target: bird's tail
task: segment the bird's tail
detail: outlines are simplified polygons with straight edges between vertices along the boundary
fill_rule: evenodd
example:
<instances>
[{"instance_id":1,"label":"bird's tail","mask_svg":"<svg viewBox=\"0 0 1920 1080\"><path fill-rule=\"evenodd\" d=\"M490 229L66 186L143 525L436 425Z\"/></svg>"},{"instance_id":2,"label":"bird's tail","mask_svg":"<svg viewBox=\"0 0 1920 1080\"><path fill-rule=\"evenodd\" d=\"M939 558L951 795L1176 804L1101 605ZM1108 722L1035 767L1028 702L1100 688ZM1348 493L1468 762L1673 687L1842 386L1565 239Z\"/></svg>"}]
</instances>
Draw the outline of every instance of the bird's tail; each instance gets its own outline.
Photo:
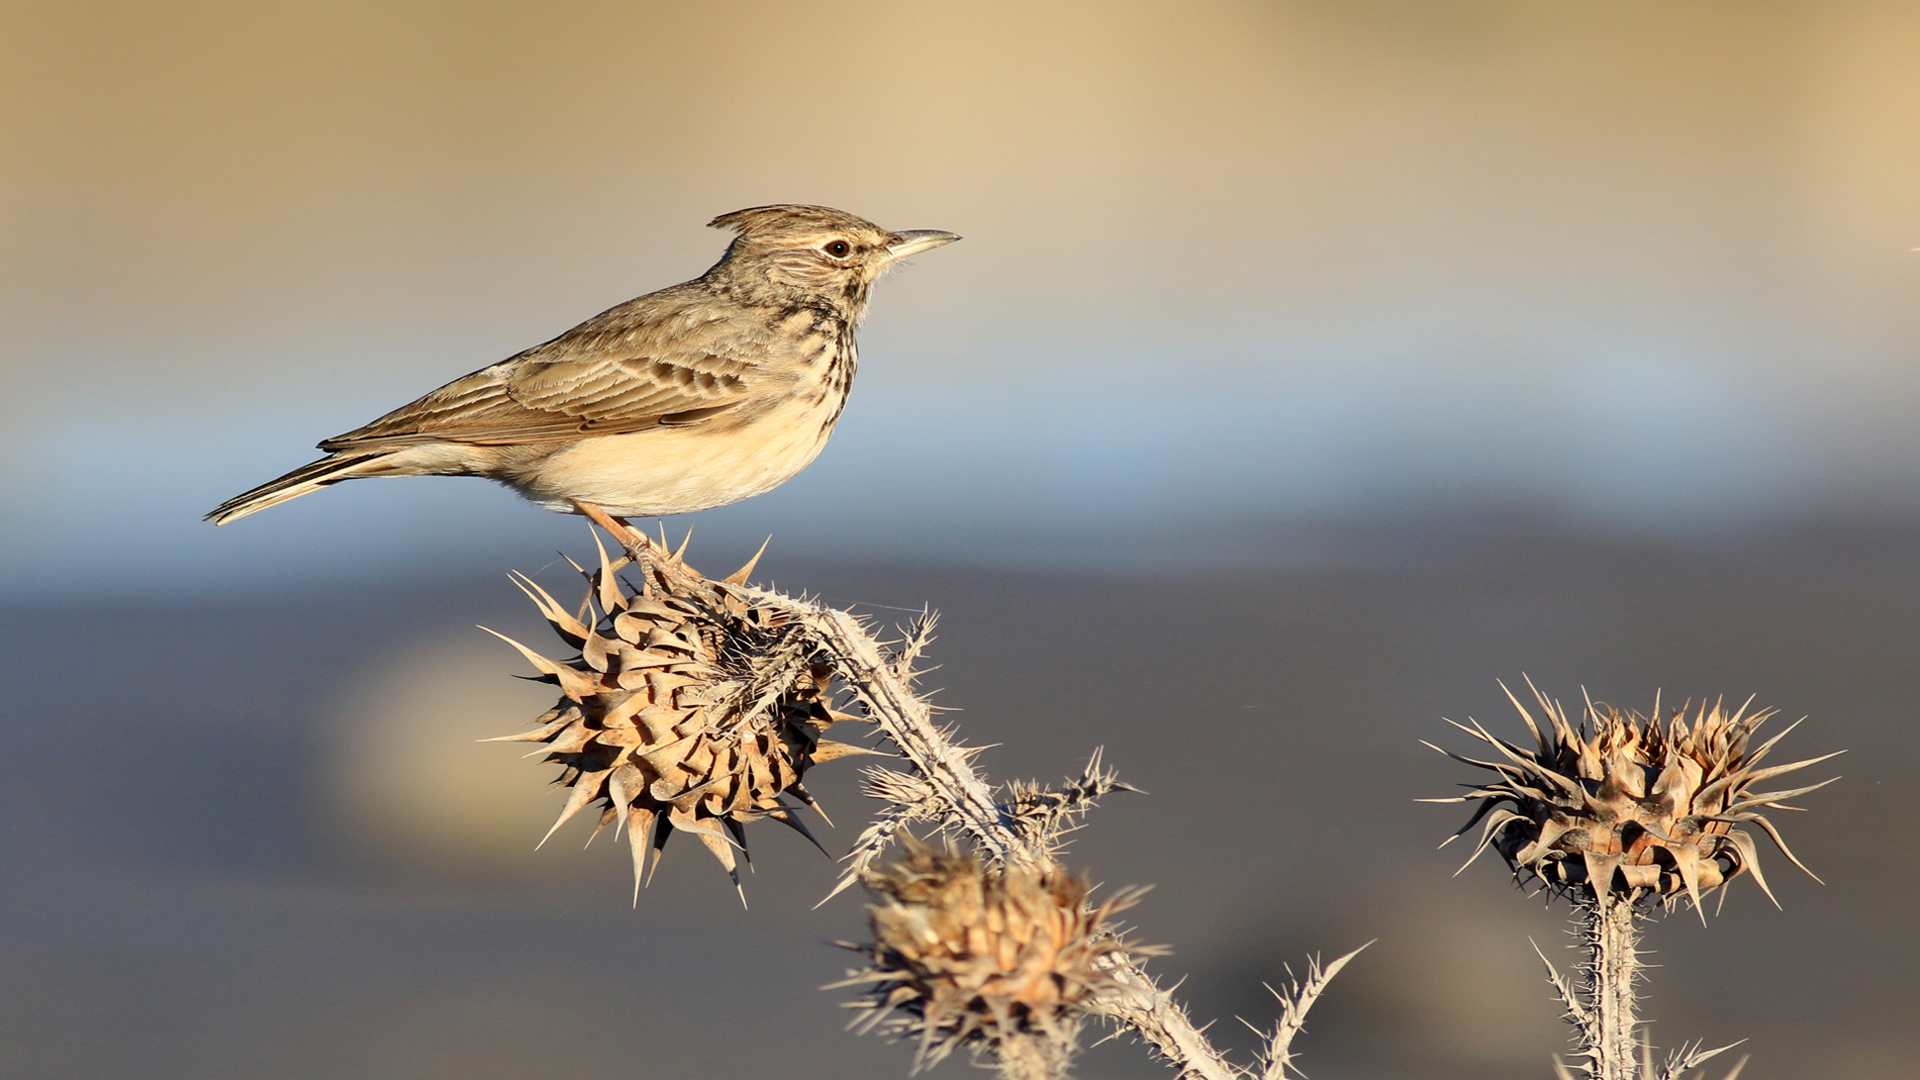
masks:
<instances>
[{"instance_id":1,"label":"bird's tail","mask_svg":"<svg viewBox=\"0 0 1920 1080\"><path fill-rule=\"evenodd\" d=\"M387 455L383 453L349 455L332 455L310 463L226 501L207 514L204 519L220 525L312 492L326 486L364 474L359 467Z\"/></svg>"}]
</instances>

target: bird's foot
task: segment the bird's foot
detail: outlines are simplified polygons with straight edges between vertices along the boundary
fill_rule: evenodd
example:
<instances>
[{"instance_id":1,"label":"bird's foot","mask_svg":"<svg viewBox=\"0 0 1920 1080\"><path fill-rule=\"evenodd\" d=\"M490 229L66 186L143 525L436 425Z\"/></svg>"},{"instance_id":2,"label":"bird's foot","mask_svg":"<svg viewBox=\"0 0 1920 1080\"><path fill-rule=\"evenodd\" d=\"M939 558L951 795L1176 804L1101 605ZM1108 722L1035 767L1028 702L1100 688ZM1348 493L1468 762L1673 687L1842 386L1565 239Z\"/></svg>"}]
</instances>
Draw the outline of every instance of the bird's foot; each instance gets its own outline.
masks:
<instances>
[{"instance_id":1,"label":"bird's foot","mask_svg":"<svg viewBox=\"0 0 1920 1080\"><path fill-rule=\"evenodd\" d=\"M642 553L654 548L654 544L644 533L634 527L624 519L612 516L597 504L581 500L571 500L577 509L629 551L637 560Z\"/></svg>"}]
</instances>

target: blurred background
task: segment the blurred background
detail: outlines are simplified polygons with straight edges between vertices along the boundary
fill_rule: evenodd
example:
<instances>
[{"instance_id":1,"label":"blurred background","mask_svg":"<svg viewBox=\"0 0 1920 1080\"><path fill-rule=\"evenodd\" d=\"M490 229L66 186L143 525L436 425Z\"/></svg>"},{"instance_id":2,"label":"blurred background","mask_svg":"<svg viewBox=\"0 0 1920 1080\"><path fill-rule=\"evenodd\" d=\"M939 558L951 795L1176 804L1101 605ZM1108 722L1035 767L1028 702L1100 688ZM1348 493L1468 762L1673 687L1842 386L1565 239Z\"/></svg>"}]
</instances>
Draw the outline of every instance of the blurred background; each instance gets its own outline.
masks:
<instances>
[{"instance_id":1,"label":"blurred background","mask_svg":"<svg viewBox=\"0 0 1920 1080\"><path fill-rule=\"evenodd\" d=\"M478 621L534 644L546 633L504 574L517 568L569 589L559 553L591 552L585 527L470 479L347 484L217 531L197 519L217 501L311 459L311 445L632 296L699 274L725 247L704 221L740 206L796 200L967 236L883 282L864 335L861 379L838 434L815 466L775 493L695 518L694 563L729 570L771 533L770 578L881 615L930 603L947 613L935 682L1002 778L1074 773L1096 744L1146 795L1113 800L1079 837L1074 860L1111 885L1157 882L1137 921L1224 1043L1247 1048L1286 963L1380 939L1330 990L1300 1046L1321 1078L1541 1077L1564 1042L1529 937L1555 955L1562 913L1434 847L1461 815L1411 802L1466 778L1417 739L1459 746L1440 716L1516 727L1496 678L1633 705L1725 693L1813 717L1782 749L1855 751L1786 832L1824 887L1771 860L1781 912L1745 883L1706 928L1688 914L1653 929L1655 1039L1752 1040L1747 1080L1911 1077L1920 950L1914 855L1865 843L1920 822L1892 798L1919 769L1920 605L1920 7L1892 0L1565 3L1389 0L1149 3L46 3L0 0L0 803L0 1076L219 1077L904 1076L909 1050L842 1034L831 982L847 962L822 943L863 933L854 897L812 911L834 868L791 835L760 835L746 912L702 851L679 846L632 911L623 854L569 832L530 851L559 802L542 767L472 739L513 730L548 702ZM843 849L864 814L846 765L817 773ZM1120 1042L1090 1053L1083 1075L1166 1076Z\"/></svg>"}]
</instances>

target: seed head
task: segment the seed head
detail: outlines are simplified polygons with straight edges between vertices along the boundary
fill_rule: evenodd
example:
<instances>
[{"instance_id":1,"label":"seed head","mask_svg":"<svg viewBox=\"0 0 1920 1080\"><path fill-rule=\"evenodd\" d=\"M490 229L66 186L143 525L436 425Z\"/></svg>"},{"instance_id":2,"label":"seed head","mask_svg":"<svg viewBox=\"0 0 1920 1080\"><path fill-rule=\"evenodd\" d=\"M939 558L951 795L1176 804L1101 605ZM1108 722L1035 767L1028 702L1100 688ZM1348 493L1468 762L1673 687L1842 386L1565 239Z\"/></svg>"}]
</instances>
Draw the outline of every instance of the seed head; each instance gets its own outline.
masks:
<instances>
[{"instance_id":1,"label":"seed head","mask_svg":"<svg viewBox=\"0 0 1920 1080\"><path fill-rule=\"evenodd\" d=\"M1454 838L1482 824L1479 842L1467 865L1492 846L1517 874L1582 899L1604 888L1629 898L1652 894L1669 907L1684 893L1698 909L1700 897L1746 872L1773 899L1762 874L1755 843L1741 824L1757 825L1792 863L1808 873L1761 810L1794 810L1783 802L1833 781L1788 790L1756 792L1760 783L1836 755L1763 768L1762 761L1797 722L1753 749L1752 735L1776 710L1747 711L1751 701L1729 714L1720 702L1677 709L1662 723L1657 700L1651 717L1588 701L1575 726L1562 705L1532 691L1548 723L1545 728L1508 692L1537 745L1529 750L1494 736L1476 722L1455 726L1496 749L1498 756L1486 762L1443 751L1455 759L1496 774L1463 797L1425 801L1476 803L1474 814Z\"/></svg>"},{"instance_id":2,"label":"seed head","mask_svg":"<svg viewBox=\"0 0 1920 1080\"><path fill-rule=\"evenodd\" d=\"M937 850L906 839L904 860L863 880L878 901L869 907L873 943L849 947L867 956L871 966L838 985L873 984L863 1000L849 1004L862 1012L853 1025L863 1033L880 1026L896 1037L916 1037L921 1045L915 1069L936 1063L964 1044L975 1054L1044 1056L1063 1068L1075 1045L1079 1020L1089 1000L1118 986L1110 972L1137 950L1113 925L1112 916L1136 902L1139 892L1122 893L1095 908L1088 904L1089 884L1054 866L985 869L973 855Z\"/></svg>"},{"instance_id":3,"label":"seed head","mask_svg":"<svg viewBox=\"0 0 1920 1080\"><path fill-rule=\"evenodd\" d=\"M819 810L801 782L806 770L821 762L869 750L820 738L835 721L860 719L830 709L831 668L812 654L812 645L772 609L754 604L746 591L730 587L746 570L723 582L710 582L674 559L674 574L642 570L637 591L616 573L628 560L610 564L603 548L600 567L585 574L589 588L578 615L569 614L545 590L522 575L515 580L577 657L558 663L508 639L562 694L554 707L532 721L538 728L492 741L545 743L570 796L547 837L591 802L601 804L600 827L626 828L632 852L636 893L674 830L697 836L739 885L734 849L746 855L744 824L764 818L787 824L817 844L784 795Z\"/></svg>"}]
</instances>

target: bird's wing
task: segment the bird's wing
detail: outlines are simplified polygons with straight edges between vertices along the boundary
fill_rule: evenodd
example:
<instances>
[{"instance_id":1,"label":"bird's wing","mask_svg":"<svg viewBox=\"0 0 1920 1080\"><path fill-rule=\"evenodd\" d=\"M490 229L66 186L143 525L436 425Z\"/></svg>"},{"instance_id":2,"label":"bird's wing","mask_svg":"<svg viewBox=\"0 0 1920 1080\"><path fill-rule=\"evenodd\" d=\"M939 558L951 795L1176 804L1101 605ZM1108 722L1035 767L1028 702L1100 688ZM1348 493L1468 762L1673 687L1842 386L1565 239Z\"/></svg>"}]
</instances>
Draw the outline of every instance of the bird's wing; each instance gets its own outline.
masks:
<instances>
[{"instance_id":1,"label":"bird's wing","mask_svg":"<svg viewBox=\"0 0 1920 1080\"><path fill-rule=\"evenodd\" d=\"M733 408L746 399L755 371L754 366L713 353L658 350L676 354L667 360L592 350L551 350L545 347L450 383L362 427L318 444L326 451L391 449L428 442L503 445L567 440L584 436L622 434L655 427L694 423Z\"/></svg>"}]
</instances>

